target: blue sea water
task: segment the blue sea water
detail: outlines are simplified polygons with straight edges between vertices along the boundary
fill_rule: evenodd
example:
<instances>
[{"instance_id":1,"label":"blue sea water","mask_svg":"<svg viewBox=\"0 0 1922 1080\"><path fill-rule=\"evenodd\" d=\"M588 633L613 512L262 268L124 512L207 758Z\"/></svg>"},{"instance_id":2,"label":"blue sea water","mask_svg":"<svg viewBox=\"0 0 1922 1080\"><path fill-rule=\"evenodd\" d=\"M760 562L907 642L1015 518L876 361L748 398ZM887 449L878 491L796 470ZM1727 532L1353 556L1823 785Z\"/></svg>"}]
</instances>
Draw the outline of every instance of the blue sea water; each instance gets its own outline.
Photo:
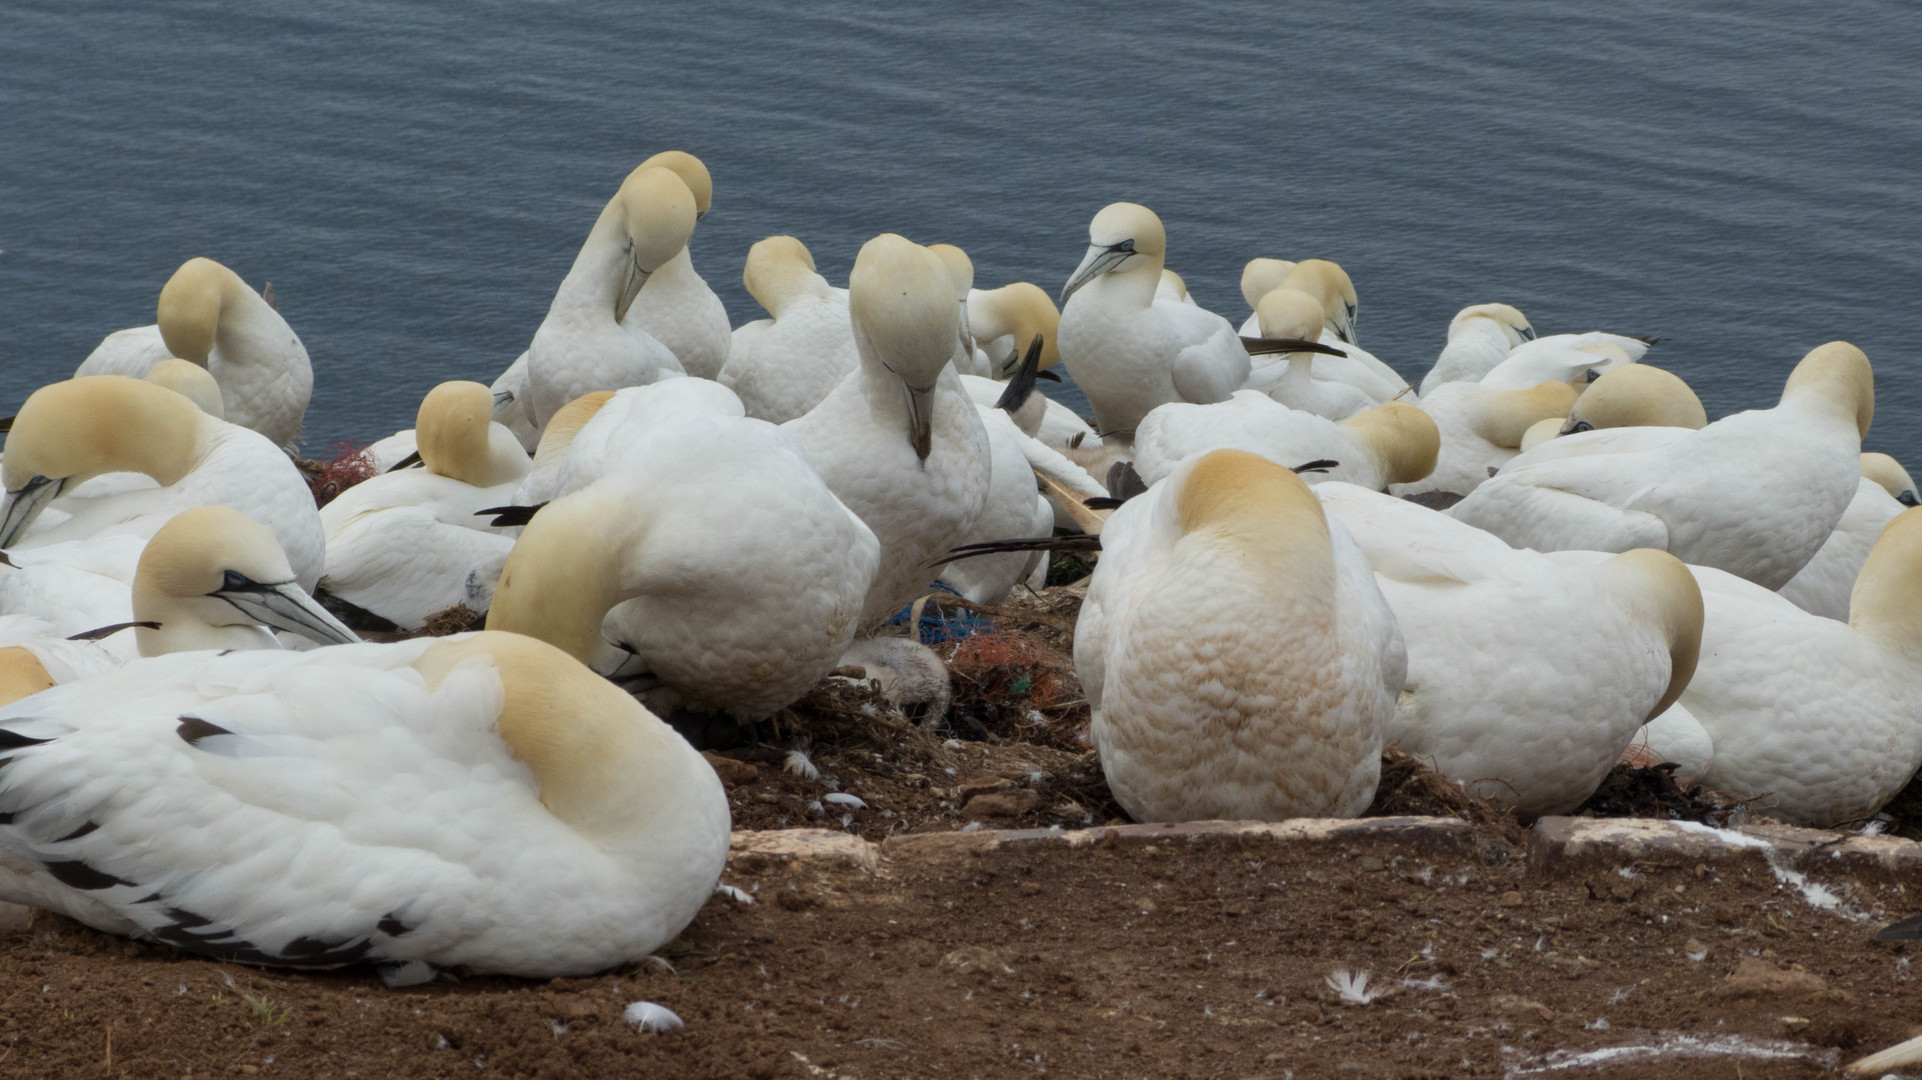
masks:
<instances>
[{"instance_id":1,"label":"blue sea water","mask_svg":"<svg viewBox=\"0 0 1922 1080\"><path fill-rule=\"evenodd\" d=\"M1117 198L1147 203L1167 222L1170 260L1200 302L1240 322L1239 267L1252 256L1336 258L1358 284L1361 343L1412 378L1428 368L1460 306L1499 299L1519 306L1542 332L1605 329L1667 338L1648 358L1689 379L1713 415L1773 403L1791 363L1822 340L1851 339L1878 364L1879 413L1869 444L1922 466L1922 398L1913 348L1922 275L1922 20L1904 3L1535 2L891 5L337 0L133 3L9 0L0 24L0 409L71 370L108 331L151 322L159 286L184 258L207 254L274 288L316 365L305 439L310 452L410 425L421 393L447 377L491 379L526 345L597 210L636 161L666 147L696 152L715 174L716 204L694 238L694 259L740 323L759 314L738 281L748 245L773 232L801 236L831 280L842 281L861 242L884 230L967 248L982 286L1031 279L1053 292L1080 259L1091 214Z\"/></svg>"}]
</instances>

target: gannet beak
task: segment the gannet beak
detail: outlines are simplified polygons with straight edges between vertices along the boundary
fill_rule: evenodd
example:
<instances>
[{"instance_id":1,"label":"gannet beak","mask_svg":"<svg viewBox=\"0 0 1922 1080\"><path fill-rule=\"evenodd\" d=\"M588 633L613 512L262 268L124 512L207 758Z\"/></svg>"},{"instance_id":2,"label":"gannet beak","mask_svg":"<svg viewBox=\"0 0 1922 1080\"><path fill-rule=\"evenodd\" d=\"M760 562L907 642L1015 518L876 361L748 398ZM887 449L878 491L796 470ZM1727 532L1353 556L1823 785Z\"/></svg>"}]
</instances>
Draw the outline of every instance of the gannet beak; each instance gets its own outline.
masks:
<instances>
[{"instance_id":1,"label":"gannet beak","mask_svg":"<svg viewBox=\"0 0 1922 1080\"><path fill-rule=\"evenodd\" d=\"M1922 505L1922 501L1918 501L1917 492L1912 489L1904 491L1897 496L1897 500L1900 504L1911 507Z\"/></svg>"},{"instance_id":2,"label":"gannet beak","mask_svg":"<svg viewBox=\"0 0 1922 1080\"><path fill-rule=\"evenodd\" d=\"M1339 338L1344 342L1352 345L1356 343L1356 322L1358 311L1355 305L1344 302L1344 315L1336 329Z\"/></svg>"},{"instance_id":3,"label":"gannet beak","mask_svg":"<svg viewBox=\"0 0 1922 1080\"><path fill-rule=\"evenodd\" d=\"M1060 295L1060 302L1065 303L1072 294L1091 280L1115 269L1135 254L1134 241L1130 239L1115 245L1091 245L1080 264L1065 284Z\"/></svg>"},{"instance_id":4,"label":"gannet beak","mask_svg":"<svg viewBox=\"0 0 1922 1080\"><path fill-rule=\"evenodd\" d=\"M1593 426L1589 421L1570 419L1560 430L1559 435L1566 435L1593 430Z\"/></svg>"},{"instance_id":5,"label":"gannet beak","mask_svg":"<svg viewBox=\"0 0 1922 1080\"><path fill-rule=\"evenodd\" d=\"M902 384L906 393L909 416L910 441L919 459L925 461L931 450L931 437L932 415L935 387L915 388L904 380Z\"/></svg>"},{"instance_id":6,"label":"gannet beak","mask_svg":"<svg viewBox=\"0 0 1922 1080\"><path fill-rule=\"evenodd\" d=\"M209 595L222 599L256 623L303 636L324 645L357 643L361 640L294 582L258 583L230 570L222 587Z\"/></svg>"},{"instance_id":7,"label":"gannet beak","mask_svg":"<svg viewBox=\"0 0 1922 1080\"><path fill-rule=\"evenodd\" d=\"M66 478L52 478L35 474L19 491L8 491L4 501L4 510L0 512L0 548L12 546L46 506L60 494L66 483Z\"/></svg>"},{"instance_id":8,"label":"gannet beak","mask_svg":"<svg viewBox=\"0 0 1922 1080\"><path fill-rule=\"evenodd\" d=\"M615 316L617 322L623 321L633 301L651 273L642 268L637 258L633 256L630 246L630 257L620 297L617 301Z\"/></svg>"},{"instance_id":9,"label":"gannet beak","mask_svg":"<svg viewBox=\"0 0 1922 1080\"><path fill-rule=\"evenodd\" d=\"M1536 332L1530 327L1522 327L1518 332L1520 337L1525 341L1532 341L1536 339Z\"/></svg>"},{"instance_id":10,"label":"gannet beak","mask_svg":"<svg viewBox=\"0 0 1922 1080\"><path fill-rule=\"evenodd\" d=\"M514 393L509 390L493 391L492 396L496 413L511 404L514 399Z\"/></svg>"}]
</instances>

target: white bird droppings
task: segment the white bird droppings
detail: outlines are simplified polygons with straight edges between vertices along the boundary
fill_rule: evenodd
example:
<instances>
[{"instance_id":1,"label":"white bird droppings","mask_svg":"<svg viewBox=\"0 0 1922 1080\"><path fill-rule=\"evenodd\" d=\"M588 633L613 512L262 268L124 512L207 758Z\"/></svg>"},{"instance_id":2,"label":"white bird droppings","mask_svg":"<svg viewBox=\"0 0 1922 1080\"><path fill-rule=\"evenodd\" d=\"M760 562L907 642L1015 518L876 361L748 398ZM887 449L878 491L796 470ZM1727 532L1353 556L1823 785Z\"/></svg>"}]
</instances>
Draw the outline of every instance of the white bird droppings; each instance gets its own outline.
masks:
<instances>
[{"instance_id":1,"label":"white bird droppings","mask_svg":"<svg viewBox=\"0 0 1922 1080\"><path fill-rule=\"evenodd\" d=\"M858 796L837 792L824 796L823 802L847 806L859 809L868 809L868 804Z\"/></svg>"},{"instance_id":2,"label":"white bird droppings","mask_svg":"<svg viewBox=\"0 0 1922 1080\"><path fill-rule=\"evenodd\" d=\"M655 1003L643 1000L630 1003L623 1012L623 1019L636 1026L644 1033L656 1034L679 1029L684 1026L684 1021L672 1011Z\"/></svg>"}]
</instances>

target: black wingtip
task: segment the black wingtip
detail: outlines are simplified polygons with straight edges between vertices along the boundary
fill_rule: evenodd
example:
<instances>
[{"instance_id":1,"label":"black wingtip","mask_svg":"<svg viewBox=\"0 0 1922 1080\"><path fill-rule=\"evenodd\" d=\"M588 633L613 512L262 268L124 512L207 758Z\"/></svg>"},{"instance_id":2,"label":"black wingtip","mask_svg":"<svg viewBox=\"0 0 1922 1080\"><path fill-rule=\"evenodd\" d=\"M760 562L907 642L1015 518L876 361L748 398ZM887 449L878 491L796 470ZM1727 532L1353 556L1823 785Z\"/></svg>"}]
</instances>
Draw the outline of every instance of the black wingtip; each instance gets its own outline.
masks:
<instances>
[{"instance_id":1,"label":"black wingtip","mask_svg":"<svg viewBox=\"0 0 1922 1080\"><path fill-rule=\"evenodd\" d=\"M1317 459L1306 463L1292 467L1292 471L1298 474L1310 472L1324 473L1338 467L1340 463L1332 459Z\"/></svg>"},{"instance_id":2,"label":"black wingtip","mask_svg":"<svg viewBox=\"0 0 1922 1080\"><path fill-rule=\"evenodd\" d=\"M511 527L527 525L539 510L548 504L543 502L530 506L507 505L483 509L475 512L473 516L482 516L495 515L489 524L495 527Z\"/></svg>"},{"instance_id":3,"label":"black wingtip","mask_svg":"<svg viewBox=\"0 0 1922 1080\"><path fill-rule=\"evenodd\" d=\"M128 629L138 628L159 629L160 623L150 620L139 620L112 624L84 631L68 636L67 641L96 641Z\"/></svg>"},{"instance_id":4,"label":"black wingtip","mask_svg":"<svg viewBox=\"0 0 1922 1080\"><path fill-rule=\"evenodd\" d=\"M1667 339L1662 337L1649 335L1626 335L1634 340L1638 340L1651 347L1659 344Z\"/></svg>"},{"instance_id":5,"label":"black wingtip","mask_svg":"<svg viewBox=\"0 0 1922 1080\"><path fill-rule=\"evenodd\" d=\"M1037 372L1036 376L1037 380L1042 380L1059 383L1063 381L1060 375L1051 370L1042 370Z\"/></svg>"},{"instance_id":6,"label":"black wingtip","mask_svg":"<svg viewBox=\"0 0 1922 1080\"><path fill-rule=\"evenodd\" d=\"M1088 552L1099 551L1101 546L1099 534L1066 534L1045 537L1015 538L962 545L952 549L943 557L929 564L932 568L969 558L1000 553L1046 551L1069 551Z\"/></svg>"},{"instance_id":7,"label":"black wingtip","mask_svg":"<svg viewBox=\"0 0 1922 1080\"><path fill-rule=\"evenodd\" d=\"M1125 501L1107 496L1097 496L1084 499L1082 504L1091 510L1111 510L1119 508Z\"/></svg>"},{"instance_id":8,"label":"black wingtip","mask_svg":"<svg viewBox=\"0 0 1922 1080\"><path fill-rule=\"evenodd\" d=\"M424 464L420 453L417 449L386 470L390 473L414 466Z\"/></svg>"},{"instance_id":9,"label":"black wingtip","mask_svg":"<svg viewBox=\"0 0 1922 1080\"><path fill-rule=\"evenodd\" d=\"M1348 353L1338 348L1305 339L1287 338L1254 338L1242 337L1240 340L1245 350L1251 355L1263 355L1296 352L1308 352L1347 358Z\"/></svg>"},{"instance_id":10,"label":"black wingtip","mask_svg":"<svg viewBox=\"0 0 1922 1080\"><path fill-rule=\"evenodd\" d=\"M1034 391L1039 372L1038 364L1044 338L1042 334L1035 334L1021 362L1009 380L1004 392L997 401L995 407L1010 413L1017 411L1025 404Z\"/></svg>"}]
</instances>

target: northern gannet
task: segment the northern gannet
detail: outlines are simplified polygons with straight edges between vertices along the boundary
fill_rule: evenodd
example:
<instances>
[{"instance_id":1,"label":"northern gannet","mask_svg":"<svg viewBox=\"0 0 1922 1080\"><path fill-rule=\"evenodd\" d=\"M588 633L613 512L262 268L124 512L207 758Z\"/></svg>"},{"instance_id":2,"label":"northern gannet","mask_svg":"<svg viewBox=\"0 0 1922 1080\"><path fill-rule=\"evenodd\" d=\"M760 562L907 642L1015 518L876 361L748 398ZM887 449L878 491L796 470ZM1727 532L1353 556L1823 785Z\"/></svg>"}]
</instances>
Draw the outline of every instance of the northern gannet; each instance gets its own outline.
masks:
<instances>
[{"instance_id":1,"label":"northern gannet","mask_svg":"<svg viewBox=\"0 0 1922 1080\"><path fill-rule=\"evenodd\" d=\"M817 271L810 251L792 236L775 236L760 240L750 249L742 277L747 290L769 314L769 318L744 325L735 332L734 344L718 380L738 395L751 416L779 424L797 418L815 406L858 364L846 297L837 294Z\"/></svg>"},{"instance_id":2,"label":"northern gannet","mask_svg":"<svg viewBox=\"0 0 1922 1080\"><path fill-rule=\"evenodd\" d=\"M1307 483L1341 479L1379 492L1390 484L1411 483L1426 477L1434 468L1441 441L1435 422L1417 407L1393 403L1365 410L1342 422L1287 408L1255 391L1238 391L1229 401L1208 405L1168 404L1153 410L1138 428L1134 446L1136 471L1150 485L1171 474L1178 462L1208 450L1230 448L1248 451L1288 467L1320 459L1338 463L1326 472L1303 476Z\"/></svg>"},{"instance_id":3,"label":"northern gannet","mask_svg":"<svg viewBox=\"0 0 1922 1080\"><path fill-rule=\"evenodd\" d=\"M967 299L968 322L978 347L988 358L991 379L1006 380L1013 377L1029 345L1039 335L1043 343L1038 367L1046 371L1059 363L1058 334L1060 312L1042 288L1027 282L1016 282L993 290L973 290Z\"/></svg>"},{"instance_id":4,"label":"northern gannet","mask_svg":"<svg viewBox=\"0 0 1922 1080\"><path fill-rule=\"evenodd\" d=\"M710 379L717 378L731 345L731 325L723 303L693 267L687 246L661 265L649 276L634 298L622 323L646 332L674 353L687 375ZM702 161L683 151L663 151L643 161L637 170L660 166L676 173L694 196L697 220L705 217L712 203L712 178Z\"/></svg>"},{"instance_id":5,"label":"northern gannet","mask_svg":"<svg viewBox=\"0 0 1922 1080\"><path fill-rule=\"evenodd\" d=\"M217 419L225 419L224 405L218 383L205 368L184 360L169 358L155 365L144 376L145 380L170 389L194 402L202 411Z\"/></svg>"},{"instance_id":6,"label":"northern gannet","mask_svg":"<svg viewBox=\"0 0 1922 1080\"><path fill-rule=\"evenodd\" d=\"M1377 404L1377 399L1348 382L1314 378L1317 355L1306 350L1260 357L1242 389L1256 390L1292 409L1339 421ZM1324 316L1322 305L1306 293L1286 287L1275 289L1261 299L1256 313L1261 338L1313 340L1321 333Z\"/></svg>"},{"instance_id":7,"label":"northern gannet","mask_svg":"<svg viewBox=\"0 0 1922 1080\"><path fill-rule=\"evenodd\" d=\"M1507 304L1489 303L1469 306L1459 311L1449 323L1445 346L1420 384L1419 392L1424 398L1433 390L1444 383L1458 381L1476 382L1502 362L1513 348L1536 337L1533 327L1519 310Z\"/></svg>"},{"instance_id":8,"label":"northern gannet","mask_svg":"<svg viewBox=\"0 0 1922 1080\"><path fill-rule=\"evenodd\" d=\"M1804 567L1778 592L1807 612L1847 622L1851 595L1867 556L1887 524L1907 508L1918 506L1918 487L1898 461L1885 454L1867 453L1860 455L1861 482L1833 532Z\"/></svg>"},{"instance_id":9,"label":"northern gannet","mask_svg":"<svg viewBox=\"0 0 1922 1080\"><path fill-rule=\"evenodd\" d=\"M1461 381L1442 384L1422 399L1418 406L1435 421L1442 441L1435 469L1421 481L1393 486L1391 493L1401 495L1441 492L1464 495L1488 479L1491 469L1500 468L1520 453L1522 438L1541 420L1566 418L1578 394L1567 382L1551 381L1528 389L1513 391L1498 390L1476 383Z\"/></svg>"},{"instance_id":10,"label":"northern gannet","mask_svg":"<svg viewBox=\"0 0 1922 1080\"><path fill-rule=\"evenodd\" d=\"M952 244L939 243L928 246L942 261L955 285L959 310L959 336L952 361L958 374L989 377L992 372L986 353L977 348L976 341L970 327L969 295L973 292L974 270L972 261L962 249Z\"/></svg>"}]
</instances>

